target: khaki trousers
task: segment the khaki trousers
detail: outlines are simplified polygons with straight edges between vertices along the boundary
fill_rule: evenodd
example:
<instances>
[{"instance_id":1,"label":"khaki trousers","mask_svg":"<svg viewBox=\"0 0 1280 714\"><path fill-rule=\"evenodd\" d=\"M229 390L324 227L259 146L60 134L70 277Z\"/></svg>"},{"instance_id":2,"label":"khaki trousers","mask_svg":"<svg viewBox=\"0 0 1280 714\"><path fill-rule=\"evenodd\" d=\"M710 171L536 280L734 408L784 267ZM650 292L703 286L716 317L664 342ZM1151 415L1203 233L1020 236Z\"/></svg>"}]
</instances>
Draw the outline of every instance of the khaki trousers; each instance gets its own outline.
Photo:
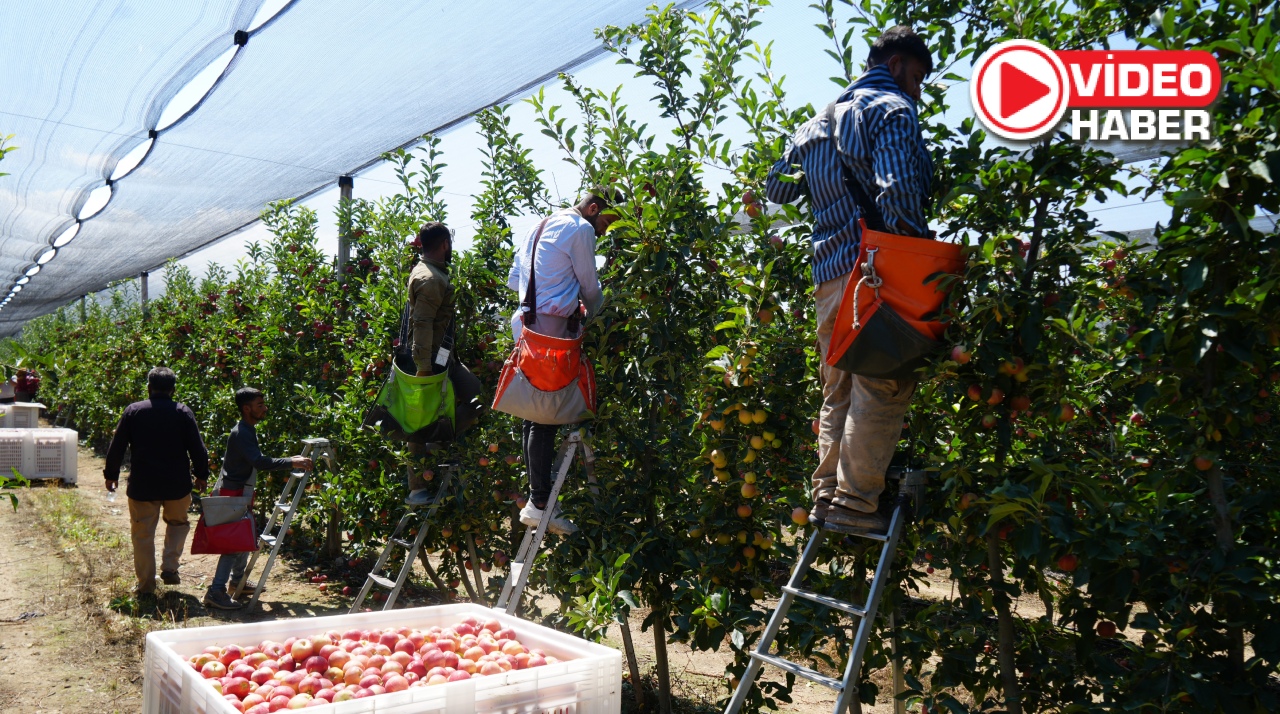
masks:
<instances>
[{"instance_id":1,"label":"khaki trousers","mask_svg":"<svg viewBox=\"0 0 1280 714\"><path fill-rule=\"evenodd\" d=\"M160 501L140 501L132 499L128 501L131 520L131 533L138 594L155 591L156 568L155 559L155 533L162 514L166 526L161 568L165 572L177 572L180 557L183 552L190 525L187 513L191 503L192 497L188 495L181 499Z\"/></svg>"},{"instance_id":2,"label":"khaki trousers","mask_svg":"<svg viewBox=\"0 0 1280 714\"><path fill-rule=\"evenodd\" d=\"M877 511L879 497L885 486L885 474L894 454L915 385L915 380L890 380L866 377L843 371L827 365L825 359L848 274L819 284L815 292L820 353L819 373L823 391L823 401L819 421L818 449L819 463L812 476L814 501L824 497L837 506L863 512Z\"/></svg>"}]
</instances>

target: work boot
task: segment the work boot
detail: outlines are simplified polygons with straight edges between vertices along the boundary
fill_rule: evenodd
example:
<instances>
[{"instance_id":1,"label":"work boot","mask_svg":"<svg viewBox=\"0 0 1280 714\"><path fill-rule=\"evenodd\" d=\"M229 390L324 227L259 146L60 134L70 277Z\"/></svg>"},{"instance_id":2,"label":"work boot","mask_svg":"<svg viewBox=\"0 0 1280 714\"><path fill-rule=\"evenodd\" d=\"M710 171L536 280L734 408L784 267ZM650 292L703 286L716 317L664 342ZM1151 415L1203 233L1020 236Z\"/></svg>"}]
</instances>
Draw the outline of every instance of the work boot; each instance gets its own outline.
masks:
<instances>
[{"instance_id":1,"label":"work boot","mask_svg":"<svg viewBox=\"0 0 1280 714\"><path fill-rule=\"evenodd\" d=\"M809 514L809 523L817 527L822 527L831 506L829 498L822 497L815 500L814 505Z\"/></svg>"},{"instance_id":2,"label":"work boot","mask_svg":"<svg viewBox=\"0 0 1280 714\"><path fill-rule=\"evenodd\" d=\"M878 512L861 512L832 504L828 508L821 527L844 531L850 530L861 531L878 534L883 534L887 532L889 521L888 517Z\"/></svg>"},{"instance_id":3,"label":"work boot","mask_svg":"<svg viewBox=\"0 0 1280 714\"><path fill-rule=\"evenodd\" d=\"M561 510L557 503L552 509L552 513L547 528L549 532L561 535L571 535L579 529L569 520L563 517ZM540 509L530 500L520 512L520 523L530 527L537 527L544 515L544 509Z\"/></svg>"},{"instance_id":4,"label":"work boot","mask_svg":"<svg viewBox=\"0 0 1280 714\"><path fill-rule=\"evenodd\" d=\"M436 498L436 494L427 489L419 489L411 491L405 501L406 504L412 507L428 506L435 502Z\"/></svg>"},{"instance_id":5,"label":"work boot","mask_svg":"<svg viewBox=\"0 0 1280 714\"><path fill-rule=\"evenodd\" d=\"M232 610L239 609L242 605L239 601L235 600L225 592L214 590L208 590L201 603L207 608L225 610Z\"/></svg>"},{"instance_id":6,"label":"work boot","mask_svg":"<svg viewBox=\"0 0 1280 714\"><path fill-rule=\"evenodd\" d=\"M167 585L179 585L181 582L179 574L177 571L161 571L160 576L161 581Z\"/></svg>"}]
</instances>

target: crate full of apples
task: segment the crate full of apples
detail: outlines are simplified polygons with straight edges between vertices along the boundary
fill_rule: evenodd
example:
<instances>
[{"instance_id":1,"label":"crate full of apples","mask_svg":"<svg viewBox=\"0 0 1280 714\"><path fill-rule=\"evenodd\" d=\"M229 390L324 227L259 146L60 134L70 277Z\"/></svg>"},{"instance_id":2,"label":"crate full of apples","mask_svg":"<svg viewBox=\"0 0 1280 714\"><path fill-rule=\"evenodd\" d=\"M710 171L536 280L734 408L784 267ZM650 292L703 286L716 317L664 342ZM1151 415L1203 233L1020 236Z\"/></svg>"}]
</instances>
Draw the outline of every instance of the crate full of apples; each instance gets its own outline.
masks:
<instances>
[{"instance_id":1,"label":"crate full of apples","mask_svg":"<svg viewBox=\"0 0 1280 714\"><path fill-rule=\"evenodd\" d=\"M144 714L238 712L253 714L307 708L338 714L362 712L430 713L493 712L619 712L620 706L621 653L541 626L474 605L466 604L339 616L155 632L147 637Z\"/></svg>"}]
</instances>

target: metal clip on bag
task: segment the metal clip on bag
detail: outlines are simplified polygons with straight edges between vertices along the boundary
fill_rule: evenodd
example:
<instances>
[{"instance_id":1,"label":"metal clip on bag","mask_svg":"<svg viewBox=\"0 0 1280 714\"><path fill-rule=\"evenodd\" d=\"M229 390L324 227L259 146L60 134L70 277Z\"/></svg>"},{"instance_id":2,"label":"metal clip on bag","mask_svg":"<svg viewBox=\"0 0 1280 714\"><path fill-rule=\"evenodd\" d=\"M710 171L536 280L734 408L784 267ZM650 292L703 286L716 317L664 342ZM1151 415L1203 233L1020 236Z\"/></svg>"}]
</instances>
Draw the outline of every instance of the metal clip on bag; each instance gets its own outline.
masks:
<instances>
[{"instance_id":1,"label":"metal clip on bag","mask_svg":"<svg viewBox=\"0 0 1280 714\"><path fill-rule=\"evenodd\" d=\"M861 240L858 260L845 287L825 359L828 365L863 376L890 379L910 378L941 346L940 340L945 328L937 315L948 289L939 285L940 278L962 272L965 262L959 245L871 230L861 221Z\"/></svg>"},{"instance_id":2,"label":"metal clip on bag","mask_svg":"<svg viewBox=\"0 0 1280 714\"><path fill-rule=\"evenodd\" d=\"M518 341L503 367L492 408L538 424L570 424L593 418L596 408L596 387L593 367L582 351L582 337L564 338L552 337L535 331L536 319L536 283L533 271L538 243L546 223L544 219L535 236L530 256L530 279L522 305L525 309L522 315L524 326Z\"/></svg>"}]
</instances>

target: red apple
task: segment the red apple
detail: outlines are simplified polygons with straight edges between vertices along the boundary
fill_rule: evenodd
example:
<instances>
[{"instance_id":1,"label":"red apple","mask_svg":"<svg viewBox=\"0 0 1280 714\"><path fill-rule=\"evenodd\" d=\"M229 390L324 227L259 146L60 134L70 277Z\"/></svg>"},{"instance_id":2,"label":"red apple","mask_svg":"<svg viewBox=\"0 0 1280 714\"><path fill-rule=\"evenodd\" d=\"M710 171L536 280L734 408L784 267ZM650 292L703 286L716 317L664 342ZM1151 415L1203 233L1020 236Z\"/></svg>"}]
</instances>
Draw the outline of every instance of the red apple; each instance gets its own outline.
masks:
<instances>
[{"instance_id":1,"label":"red apple","mask_svg":"<svg viewBox=\"0 0 1280 714\"><path fill-rule=\"evenodd\" d=\"M1079 562L1078 556L1069 553L1060 557L1057 562L1057 566L1060 571L1067 572L1073 572L1077 569Z\"/></svg>"},{"instance_id":2,"label":"red apple","mask_svg":"<svg viewBox=\"0 0 1280 714\"><path fill-rule=\"evenodd\" d=\"M1098 623L1096 627L1096 631L1099 637L1107 639L1114 638L1117 632L1117 627L1115 623L1110 621L1105 620Z\"/></svg>"},{"instance_id":3,"label":"red apple","mask_svg":"<svg viewBox=\"0 0 1280 714\"><path fill-rule=\"evenodd\" d=\"M958 345L954 346L951 352L951 359L960 364L966 364L970 362L972 358L972 354L966 348L962 343Z\"/></svg>"}]
</instances>

